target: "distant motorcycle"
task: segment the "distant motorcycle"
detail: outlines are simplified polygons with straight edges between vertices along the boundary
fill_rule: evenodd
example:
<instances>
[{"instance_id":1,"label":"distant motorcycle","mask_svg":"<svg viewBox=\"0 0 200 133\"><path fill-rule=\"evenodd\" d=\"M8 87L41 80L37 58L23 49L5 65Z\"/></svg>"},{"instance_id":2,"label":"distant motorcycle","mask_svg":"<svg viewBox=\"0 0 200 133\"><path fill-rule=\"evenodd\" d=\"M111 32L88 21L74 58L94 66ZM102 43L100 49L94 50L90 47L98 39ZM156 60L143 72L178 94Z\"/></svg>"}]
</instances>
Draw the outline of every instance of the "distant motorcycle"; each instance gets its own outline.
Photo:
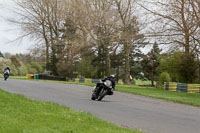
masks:
<instances>
[{"instance_id":1,"label":"distant motorcycle","mask_svg":"<svg viewBox=\"0 0 200 133\"><path fill-rule=\"evenodd\" d=\"M4 80L7 80L9 76L10 73L9 70L6 70L4 73Z\"/></svg>"},{"instance_id":2,"label":"distant motorcycle","mask_svg":"<svg viewBox=\"0 0 200 133\"><path fill-rule=\"evenodd\" d=\"M112 86L112 82L110 80L106 80L104 81L100 80L99 84L98 82L97 85L93 91L92 97L91 98L92 100L96 100L96 98L99 102L100 101L107 95L112 91L110 90L113 90Z\"/></svg>"}]
</instances>

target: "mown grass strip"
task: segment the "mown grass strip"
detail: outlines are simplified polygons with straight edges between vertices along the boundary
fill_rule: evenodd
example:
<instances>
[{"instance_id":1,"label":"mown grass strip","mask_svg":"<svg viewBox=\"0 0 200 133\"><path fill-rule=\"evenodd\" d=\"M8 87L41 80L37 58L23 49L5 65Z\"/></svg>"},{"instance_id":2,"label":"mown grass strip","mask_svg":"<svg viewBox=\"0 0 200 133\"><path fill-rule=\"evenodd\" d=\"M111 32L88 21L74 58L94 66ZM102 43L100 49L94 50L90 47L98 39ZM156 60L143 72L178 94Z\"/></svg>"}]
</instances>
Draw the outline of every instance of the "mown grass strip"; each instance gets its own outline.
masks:
<instances>
[{"instance_id":1,"label":"mown grass strip","mask_svg":"<svg viewBox=\"0 0 200 133\"><path fill-rule=\"evenodd\" d=\"M0 133L92 133L96 132L101 133L138 133L140 132L118 127L112 124L99 119L95 117L90 114L80 111L79 112L71 110L71 109L63 106L52 103L36 101L28 99L22 96L8 93L0 89Z\"/></svg>"},{"instance_id":2,"label":"mown grass strip","mask_svg":"<svg viewBox=\"0 0 200 133\"><path fill-rule=\"evenodd\" d=\"M196 93L196 94L187 93L183 92L175 92L167 91L161 88L148 87L144 87L131 85L117 85L116 87L116 91L121 92L132 94L145 96L154 98L161 99L168 101L170 101L183 104L195 106L200 107L200 94ZM91 87L95 86L95 84L89 83L70 82L64 82L62 83L73 84L82 85L91 86Z\"/></svg>"},{"instance_id":3,"label":"mown grass strip","mask_svg":"<svg viewBox=\"0 0 200 133\"><path fill-rule=\"evenodd\" d=\"M174 102L185 104L189 105L196 106L200 107L200 94L193 94L182 92L175 92L167 91L163 89L159 88L148 87L130 86L128 86L118 85L116 90L120 92L123 92L133 94L139 95L146 96L154 98L161 99Z\"/></svg>"},{"instance_id":4,"label":"mown grass strip","mask_svg":"<svg viewBox=\"0 0 200 133\"><path fill-rule=\"evenodd\" d=\"M116 91L132 94L140 95L154 98L161 99L178 103L180 103L195 106L200 107L200 94L196 93L197 94L193 94L181 92L173 92L167 91L161 88L145 87L130 85L117 85L116 87ZM87 83L71 82L55 81L57 82L69 84L83 85L90 86L95 86L95 84L91 83ZM45 80L38 80L41 81L47 81ZM23 79L22 77L21 79ZM33 78L32 80L34 80Z\"/></svg>"}]
</instances>

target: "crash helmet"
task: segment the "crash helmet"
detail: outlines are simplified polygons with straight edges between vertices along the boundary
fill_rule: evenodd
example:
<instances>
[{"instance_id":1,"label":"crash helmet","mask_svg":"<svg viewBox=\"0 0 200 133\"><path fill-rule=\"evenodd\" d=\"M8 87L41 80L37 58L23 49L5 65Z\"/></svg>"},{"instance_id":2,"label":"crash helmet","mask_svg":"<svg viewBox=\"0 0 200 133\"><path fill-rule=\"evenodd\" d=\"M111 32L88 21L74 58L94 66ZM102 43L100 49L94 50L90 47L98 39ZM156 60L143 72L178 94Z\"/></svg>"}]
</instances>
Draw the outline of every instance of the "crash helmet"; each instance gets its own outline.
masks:
<instances>
[{"instance_id":1,"label":"crash helmet","mask_svg":"<svg viewBox=\"0 0 200 133\"><path fill-rule=\"evenodd\" d=\"M115 75L110 75L109 78L111 79L115 79Z\"/></svg>"}]
</instances>

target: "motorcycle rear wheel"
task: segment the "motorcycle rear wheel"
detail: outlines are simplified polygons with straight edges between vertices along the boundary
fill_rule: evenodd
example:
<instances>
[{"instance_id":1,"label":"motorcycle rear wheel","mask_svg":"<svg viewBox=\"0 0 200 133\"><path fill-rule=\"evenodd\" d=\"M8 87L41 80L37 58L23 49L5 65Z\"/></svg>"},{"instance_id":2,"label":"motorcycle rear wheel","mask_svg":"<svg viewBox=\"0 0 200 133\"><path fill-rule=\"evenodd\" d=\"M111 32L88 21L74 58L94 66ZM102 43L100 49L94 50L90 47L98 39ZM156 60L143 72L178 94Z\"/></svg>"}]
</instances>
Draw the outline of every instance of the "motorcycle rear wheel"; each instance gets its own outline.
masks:
<instances>
[{"instance_id":1,"label":"motorcycle rear wheel","mask_svg":"<svg viewBox=\"0 0 200 133\"><path fill-rule=\"evenodd\" d=\"M98 100L99 101L101 101L107 93L107 90L103 89L102 89L99 95Z\"/></svg>"},{"instance_id":2,"label":"motorcycle rear wheel","mask_svg":"<svg viewBox=\"0 0 200 133\"><path fill-rule=\"evenodd\" d=\"M97 99L97 93L96 95L97 91L97 88L95 88L92 94L91 100L93 100Z\"/></svg>"},{"instance_id":3,"label":"motorcycle rear wheel","mask_svg":"<svg viewBox=\"0 0 200 133\"><path fill-rule=\"evenodd\" d=\"M96 97L93 93L91 99L91 100L95 100L96 98Z\"/></svg>"}]
</instances>

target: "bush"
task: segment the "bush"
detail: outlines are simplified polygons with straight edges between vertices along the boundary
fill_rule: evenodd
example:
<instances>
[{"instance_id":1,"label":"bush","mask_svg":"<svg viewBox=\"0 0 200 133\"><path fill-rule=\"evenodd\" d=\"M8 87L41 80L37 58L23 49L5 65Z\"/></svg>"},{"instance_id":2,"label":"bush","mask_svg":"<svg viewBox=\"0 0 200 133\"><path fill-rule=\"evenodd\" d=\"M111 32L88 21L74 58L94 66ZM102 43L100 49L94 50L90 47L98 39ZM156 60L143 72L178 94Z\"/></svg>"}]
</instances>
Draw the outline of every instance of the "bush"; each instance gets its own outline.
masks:
<instances>
[{"instance_id":1,"label":"bush","mask_svg":"<svg viewBox=\"0 0 200 133\"><path fill-rule=\"evenodd\" d=\"M18 72L16 68L12 63L10 59L0 58L0 73L3 73L5 68L8 66L10 67L11 71L11 73L9 74L14 75L18 75Z\"/></svg>"},{"instance_id":2,"label":"bush","mask_svg":"<svg viewBox=\"0 0 200 133\"><path fill-rule=\"evenodd\" d=\"M157 70L157 71L161 73L162 72L167 72L170 74L170 78L175 82L190 83L195 82L193 81L197 80L197 73L198 63L194 55L188 54L181 52L174 52L176 53L168 54L163 54L160 58L160 65Z\"/></svg>"},{"instance_id":3,"label":"bush","mask_svg":"<svg viewBox=\"0 0 200 133\"><path fill-rule=\"evenodd\" d=\"M192 83L196 80L197 76L197 72L198 64L196 60L195 59L194 55L188 54L182 54L184 55L180 56L181 60L181 62L178 67L178 81L184 83Z\"/></svg>"},{"instance_id":4,"label":"bush","mask_svg":"<svg viewBox=\"0 0 200 133\"><path fill-rule=\"evenodd\" d=\"M170 77L169 73L165 72L162 72L159 78L159 86L163 86L164 82L170 82L171 81L171 77Z\"/></svg>"},{"instance_id":5,"label":"bush","mask_svg":"<svg viewBox=\"0 0 200 133\"><path fill-rule=\"evenodd\" d=\"M39 73L40 73L42 72L42 68L40 64L35 62L32 62L26 65L28 73L34 74Z\"/></svg>"}]
</instances>

